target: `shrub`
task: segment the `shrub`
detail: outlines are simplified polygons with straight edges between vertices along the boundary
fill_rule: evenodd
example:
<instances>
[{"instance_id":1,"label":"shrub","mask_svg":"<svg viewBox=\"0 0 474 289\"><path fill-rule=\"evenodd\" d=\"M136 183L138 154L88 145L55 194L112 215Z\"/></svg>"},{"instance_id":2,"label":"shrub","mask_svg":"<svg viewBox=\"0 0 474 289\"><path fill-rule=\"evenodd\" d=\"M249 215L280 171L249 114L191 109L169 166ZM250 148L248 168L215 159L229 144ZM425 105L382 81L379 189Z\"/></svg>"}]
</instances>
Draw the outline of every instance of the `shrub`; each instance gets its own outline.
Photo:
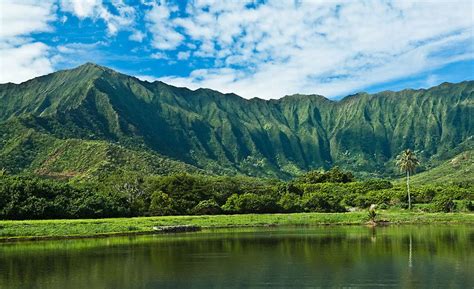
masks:
<instances>
[{"instance_id":1,"label":"shrub","mask_svg":"<svg viewBox=\"0 0 474 289\"><path fill-rule=\"evenodd\" d=\"M301 203L304 210L308 212L342 212L346 210L341 204L341 199L337 196L319 192L320 193L305 193L302 198Z\"/></svg>"},{"instance_id":2,"label":"shrub","mask_svg":"<svg viewBox=\"0 0 474 289\"><path fill-rule=\"evenodd\" d=\"M282 209L285 212L298 212L301 210L300 201L301 203L301 198L299 195L287 192L282 195L278 202L278 204Z\"/></svg>"},{"instance_id":3,"label":"shrub","mask_svg":"<svg viewBox=\"0 0 474 289\"><path fill-rule=\"evenodd\" d=\"M233 194L227 199L226 203L222 206L222 210L228 213L237 213L241 211L239 200L239 195L237 194Z\"/></svg>"},{"instance_id":4,"label":"shrub","mask_svg":"<svg viewBox=\"0 0 474 289\"><path fill-rule=\"evenodd\" d=\"M439 194L433 199L432 210L435 212L452 212L454 211L455 205L452 197L445 194Z\"/></svg>"},{"instance_id":5,"label":"shrub","mask_svg":"<svg viewBox=\"0 0 474 289\"><path fill-rule=\"evenodd\" d=\"M426 186L417 190L413 190L411 193L413 203L430 203L436 195L439 190L439 188L437 189L436 187L432 186Z\"/></svg>"},{"instance_id":6,"label":"shrub","mask_svg":"<svg viewBox=\"0 0 474 289\"><path fill-rule=\"evenodd\" d=\"M364 188L368 191L372 190L376 190L389 189L393 187L392 183L391 182L387 180L377 179L372 179L370 180L369 180L362 182Z\"/></svg>"},{"instance_id":7,"label":"shrub","mask_svg":"<svg viewBox=\"0 0 474 289\"><path fill-rule=\"evenodd\" d=\"M221 209L215 200L212 199L201 201L193 208L192 213L198 215L208 215L219 214L221 211Z\"/></svg>"},{"instance_id":8,"label":"shrub","mask_svg":"<svg viewBox=\"0 0 474 289\"><path fill-rule=\"evenodd\" d=\"M465 212L470 212L474 211L474 203L470 200L464 200L456 202L456 211Z\"/></svg>"},{"instance_id":9,"label":"shrub","mask_svg":"<svg viewBox=\"0 0 474 289\"><path fill-rule=\"evenodd\" d=\"M275 201L271 196L267 195L259 195L251 193L245 193L241 195L234 194L230 197L223 206L222 209L227 212L236 213L267 213L279 211Z\"/></svg>"},{"instance_id":10,"label":"shrub","mask_svg":"<svg viewBox=\"0 0 474 289\"><path fill-rule=\"evenodd\" d=\"M368 196L364 195L356 195L356 196L353 203L354 203L356 207L361 208L367 208L373 203L371 199Z\"/></svg>"},{"instance_id":11,"label":"shrub","mask_svg":"<svg viewBox=\"0 0 474 289\"><path fill-rule=\"evenodd\" d=\"M337 167L332 167L329 171L323 172L325 171L315 171L317 170L310 171L303 175L298 178L298 182L302 183L311 184L331 182L332 183L348 183L354 181L354 175L350 172L345 172L341 170Z\"/></svg>"},{"instance_id":12,"label":"shrub","mask_svg":"<svg viewBox=\"0 0 474 289\"><path fill-rule=\"evenodd\" d=\"M175 213L175 211L173 208L173 201L167 194L160 191L152 193L149 209L151 215L159 216L166 215L171 215Z\"/></svg>"},{"instance_id":13,"label":"shrub","mask_svg":"<svg viewBox=\"0 0 474 289\"><path fill-rule=\"evenodd\" d=\"M375 209L376 207L375 205L371 205L368 210L368 216L370 221L375 222L375 221L377 214Z\"/></svg>"}]
</instances>

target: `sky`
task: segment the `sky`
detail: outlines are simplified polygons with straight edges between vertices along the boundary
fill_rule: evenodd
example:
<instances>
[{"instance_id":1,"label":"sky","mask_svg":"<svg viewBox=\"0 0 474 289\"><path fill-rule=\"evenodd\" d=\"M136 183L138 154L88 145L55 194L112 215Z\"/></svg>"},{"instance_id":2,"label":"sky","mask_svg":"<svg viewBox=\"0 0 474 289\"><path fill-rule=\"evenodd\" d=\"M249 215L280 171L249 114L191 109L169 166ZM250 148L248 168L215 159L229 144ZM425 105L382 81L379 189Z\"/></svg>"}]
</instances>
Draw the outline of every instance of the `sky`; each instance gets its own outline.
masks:
<instances>
[{"instance_id":1,"label":"sky","mask_svg":"<svg viewBox=\"0 0 474 289\"><path fill-rule=\"evenodd\" d=\"M232 92L246 98L278 98L292 94L317 94L332 98L338 98L362 91L373 92L411 88L427 88L445 82L457 82L474 79L474 0L425 1L315 1L235 1L85 0L0 0L0 83L12 82L17 83L62 69L72 68L87 62L93 62L148 81L160 80L169 84L194 89L205 87L227 93Z\"/></svg>"}]
</instances>

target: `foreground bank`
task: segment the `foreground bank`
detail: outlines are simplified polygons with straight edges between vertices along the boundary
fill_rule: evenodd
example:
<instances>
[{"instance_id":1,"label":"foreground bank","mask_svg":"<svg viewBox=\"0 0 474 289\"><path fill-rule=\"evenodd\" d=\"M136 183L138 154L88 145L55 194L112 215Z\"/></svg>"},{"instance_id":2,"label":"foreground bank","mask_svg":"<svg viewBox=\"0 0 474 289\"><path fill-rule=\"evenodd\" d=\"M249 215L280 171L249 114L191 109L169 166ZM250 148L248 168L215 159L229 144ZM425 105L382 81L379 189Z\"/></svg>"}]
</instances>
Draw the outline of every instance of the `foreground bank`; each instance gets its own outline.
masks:
<instances>
[{"instance_id":1,"label":"foreground bank","mask_svg":"<svg viewBox=\"0 0 474 289\"><path fill-rule=\"evenodd\" d=\"M283 214L253 214L231 215L197 216L175 216L153 217L93 219L59 220L35 220L13 221L0 221L0 241L25 240L30 240L54 238L76 238L134 234L150 234L155 232L153 227L160 226L190 225L199 226L203 228L247 227L256 226L305 225L309 226L322 225L364 225L368 221L367 212L338 213L305 213ZM392 224L422 224L431 223L474 224L474 213L429 213L398 211L381 211L376 219L386 221Z\"/></svg>"}]
</instances>

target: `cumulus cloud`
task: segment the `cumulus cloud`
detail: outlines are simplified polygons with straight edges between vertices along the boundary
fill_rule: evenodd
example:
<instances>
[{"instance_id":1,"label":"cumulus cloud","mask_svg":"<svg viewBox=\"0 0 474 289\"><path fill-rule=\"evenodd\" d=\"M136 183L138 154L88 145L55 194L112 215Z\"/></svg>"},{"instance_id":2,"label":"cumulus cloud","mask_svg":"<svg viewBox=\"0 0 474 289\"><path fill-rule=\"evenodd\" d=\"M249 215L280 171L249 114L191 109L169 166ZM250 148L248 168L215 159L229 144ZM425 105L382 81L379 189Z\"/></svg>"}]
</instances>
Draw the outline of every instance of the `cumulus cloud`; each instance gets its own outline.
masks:
<instances>
[{"instance_id":1,"label":"cumulus cloud","mask_svg":"<svg viewBox=\"0 0 474 289\"><path fill-rule=\"evenodd\" d=\"M143 40L146 36L146 34L138 30L134 30L132 34L129 36L129 40L130 40L138 42L142 42Z\"/></svg>"},{"instance_id":2,"label":"cumulus cloud","mask_svg":"<svg viewBox=\"0 0 474 289\"><path fill-rule=\"evenodd\" d=\"M56 7L52 1L44 1L37 3L34 1L16 1L4 0L0 2L0 21L1 25L0 34L0 83L9 82L20 82L36 76L48 73L54 71L49 56L49 47L45 44L41 42L33 40L29 37L31 33L50 31L54 29L48 24L52 21L56 19L55 13Z\"/></svg>"},{"instance_id":3,"label":"cumulus cloud","mask_svg":"<svg viewBox=\"0 0 474 289\"><path fill-rule=\"evenodd\" d=\"M161 79L173 84L192 87L204 86L227 92L235 92L245 97L277 98L291 93L317 93L329 96L339 95L380 83L410 76L454 62L474 58L472 1L269 1L261 4L250 1L197 1L188 2L184 16L173 16L169 13L161 13L160 23L168 23L166 31L173 31L178 34L168 47L155 47L172 49L189 41L197 46L192 56L213 59L213 66L204 69L200 68L185 76L168 76ZM160 9L166 11L167 7L161 4ZM159 35L168 33L161 31Z\"/></svg>"},{"instance_id":4,"label":"cumulus cloud","mask_svg":"<svg viewBox=\"0 0 474 289\"><path fill-rule=\"evenodd\" d=\"M148 60L154 59L170 65L178 63L181 70L185 61L189 63L188 72L179 71L174 75L159 78L171 84L193 88L207 87L226 92L234 92L245 97L277 98L294 93L317 93L332 97L354 92L374 85L414 76L460 61L472 61L474 57L474 2L467 0L437 1L433 0L413 1L398 0L386 1L346 1L342 0L312 1L275 0L265 1L242 0L236 1L196 0L187 2L185 6L163 0L141 0L138 6L124 0L49 0L42 1L23 0L0 0L0 15L1 19L0 40L1 82L12 81L19 82L35 76L53 71L53 67L75 64L82 60L105 62L124 61L144 64L143 55L138 55L136 51L146 52ZM105 24L106 30L105 42L101 42L93 36L84 43L77 43L83 39L60 38L48 46L41 37L36 38L36 32L54 32L53 22L73 25L72 18L92 20L94 27L99 22ZM426 84L436 84L440 77L427 77ZM129 52L120 54L132 45L122 41L135 41ZM128 32L126 37L113 37L122 31ZM108 51L103 48L119 44ZM165 72L174 71L171 65Z\"/></svg>"},{"instance_id":5,"label":"cumulus cloud","mask_svg":"<svg viewBox=\"0 0 474 289\"><path fill-rule=\"evenodd\" d=\"M150 4L153 8L146 14L145 20L150 31L153 36L152 42L151 43L153 47L162 50L171 50L177 48L181 43L184 39L183 35L176 31L172 24L169 20L171 13L177 9L175 6L169 6L163 3L154 3Z\"/></svg>"},{"instance_id":6,"label":"cumulus cloud","mask_svg":"<svg viewBox=\"0 0 474 289\"><path fill-rule=\"evenodd\" d=\"M159 52L158 52L151 54L151 56L150 57L154 59L168 59L168 57L165 53Z\"/></svg>"},{"instance_id":7,"label":"cumulus cloud","mask_svg":"<svg viewBox=\"0 0 474 289\"><path fill-rule=\"evenodd\" d=\"M33 43L28 43L18 46L4 47L0 50L1 58L1 64L0 83L10 82L19 83L34 77L52 72L53 70L51 62L47 56L48 54L49 47L43 43L39 42L31 42Z\"/></svg>"},{"instance_id":8,"label":"cumulus cloud","mask_svg":"<svg viewBox=\"0 0 474 289\"><path fill-rule=\"evenodd\" d=\"M123 0L111 0L107 2L114 8L115 12L114 12L105 5L102 0L61 0L60 2L62 11L70 13L81 19L90 18L96 21L99 20L103 20L107 26L107 30L110 35L116 35L121 30L131 31L136 19L136 11L134 7L125 4ZM134 31L130 38L135 41L140 41L144 38L138 31Z\"/></svg>"},{"instance_id":9,"label":"cumulus cloud","mask_svg":"<svg viewBox=\"0 0 474 289\"><path fill-rule=\"evenodd\" d=\"M189 51L183 52L185 51L182 51L178 53L177 56L178 60L185 60L189 59L191 53Z\"/></svg>"}]
</instances>

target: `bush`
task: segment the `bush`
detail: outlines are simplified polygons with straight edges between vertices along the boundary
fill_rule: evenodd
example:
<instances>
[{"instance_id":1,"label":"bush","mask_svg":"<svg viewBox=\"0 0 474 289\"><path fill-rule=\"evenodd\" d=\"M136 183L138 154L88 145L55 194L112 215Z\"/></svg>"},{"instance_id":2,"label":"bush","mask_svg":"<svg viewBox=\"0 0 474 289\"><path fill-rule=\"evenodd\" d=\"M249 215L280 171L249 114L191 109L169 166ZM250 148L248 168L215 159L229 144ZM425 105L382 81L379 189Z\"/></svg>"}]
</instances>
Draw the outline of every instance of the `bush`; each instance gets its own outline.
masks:
<instances>
[{"instance_id":1,"label":"bush","mask_svg":"<svg viewBox=\"0 0 474 289\"><path fill-rule=\"evenodd\" d=\"M222 206L222 210L225 212L230 213L236 213L240 212L241 208L240 209L239 195L237 194L232 194L227 200L225 204Z\"/></svg>"},{"instance_id":2,"label":"bush","mask_svg":"<svg viewBox=\"0 0 474 289\"><path fill-rule=\"evenodd\" d=\"M210 215L219 214L221 211L221 209L215 200L212 199L201 201L193 208L192 213L198 215Z\"/></svg>"},{"instance_id":3,"label":"bush","mask_svg":"<svg viewBox=\"0 0 474 289\"><path fill-rule=\"evenodd\" d=\"M284 212L299 212L301 209L301 198L299 195L291 193L284 193L281 197L278 202L278 204Z\"/></svg>"},{"instance_id":4,"label":"bush","mask_svg":"<svg viewBox=\"0 0 474 289\"><path fill-rule=\"evenodd\" d=\"M455 205L456 211L463 212L470 212L474 211L474 203L470 200L463 200L455 203Z\"/></svg>"},{"instance_id":5,"label":"bush","mask_svg":"<svg viewBox=\"0 0 474 289\"><path fill-rule=\"evenodd\" d=\"M302 198L301 203L304 210L308 212L344 212L345 208L341 204L341 198L336 196L325 193L318 192L320 193L305 193Z\"/></svg>"},{"instance_id":6,"label":"bush","mask_svg":"<svg viewBox=\"0 0 474 289\"><path fill-rule=\"evenodd\" d=\"M235 194L230 197L223 206L222 209L227 212L234 213L269 213L278 211L278 207L275 201L271 196L267 195L259 195L251 193L244 193L246 194L239 195Z\"/></svg>"},{"instance_id":7,"label":"bush","mask_svg":"<svg viewBox=\"0 0 474 289\"><path fill-rule=\"evenodd\" d=\"M452 197L445 194L439 194L433 199L432 210L435 212L452 212L454 211L455 205Z\"/></svg>"},{"instance_id":8,"label":"bush","mask_svg":"<svg viewBox=\"0 0 474 289\"><path fill-rule=\"evenodd\" d=\"M436 187L432 186L426 186L417 190L413 190L411 193L413 203L430 203L436 195L438 192L439 188L437 189Z\"/></svg>"},{"instance_id":9,"label":"bush","mask_svg":"<svg viewBox=\"0 0 474 289\"><path fill-rule=\"evenodd\" d=\"M369 208L368 212L368 216L370 221L375 222L377 214L375 209L376 207L375 205L371 205Z\"/></svg>"},{"instance_id":10,"label":"bush","mask_svg":"<svg viewBox=\"0 0 474 289\"><path fill-rule=\"evenodd\" d=\"M298 182L302 183L311 184L331 182L332 183L348 183L354 181L354 175L350 172L345 172L341 170L337 167L333 167L333 168L326 172L322 171L315 171L317 170L310 171L303 175L298 178Z\"/></svg>"},{"instance_id":11,"label":"bush","mask_svg":"<svg viewBox=\"0 0 474 289\"><path fill-rule=\"evenodd\" d=\"M160 216L167 215L171 215L175 213L175 211L173 208L173 201L167 194L160 191L159 192L155 192L152 194L149 209L151 215Z\"/></svg>"},{"instance_id":12,"label":"bush","mask_svg":"<svg viewBox=\"0 0 474 289\"><path fill-rule=\"evenodd\" d=\"M393 187L393 186L391 182L387 180L377 179L372 179L362 182L362 183L364 187L367 191L376 190L389 189Z\"/></svg>"}]
</instances>

